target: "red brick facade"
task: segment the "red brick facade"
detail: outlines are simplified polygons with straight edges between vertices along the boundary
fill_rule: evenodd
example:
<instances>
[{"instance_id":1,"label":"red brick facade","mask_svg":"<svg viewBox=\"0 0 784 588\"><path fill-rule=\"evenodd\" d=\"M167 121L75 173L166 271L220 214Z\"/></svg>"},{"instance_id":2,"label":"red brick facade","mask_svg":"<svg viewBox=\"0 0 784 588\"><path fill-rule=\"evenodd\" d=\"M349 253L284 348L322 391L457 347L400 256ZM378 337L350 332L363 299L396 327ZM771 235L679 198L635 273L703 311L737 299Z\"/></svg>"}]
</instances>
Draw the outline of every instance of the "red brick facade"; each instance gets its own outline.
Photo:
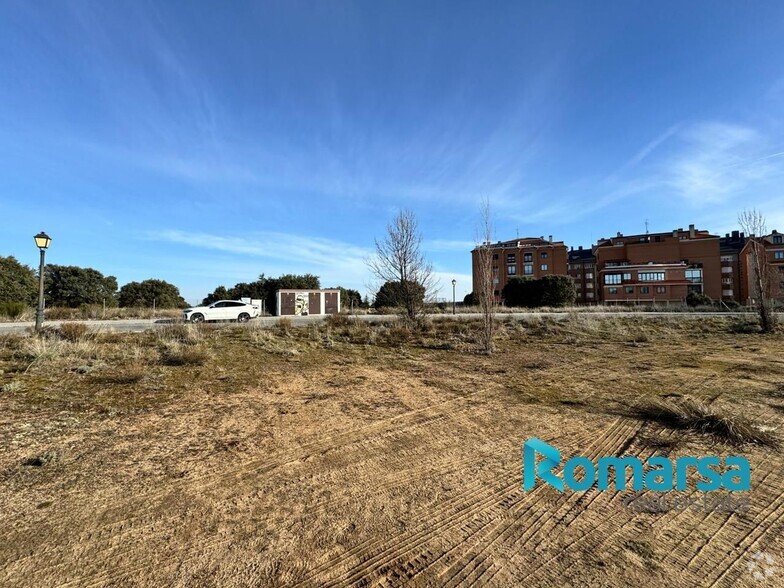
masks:
<instances>
[{"instance_id":1,"label":"red brick facade","mask_svg":"<svg viewBox=\"0 0 784 588\"><path fill-rule=\"evenodd\" d=\"M498 302L502 302L502 292L504 287L511 278L516 277L538 278L549 275L567 275L567 248L562 241L553 242L551 237L547 240L541 238L525 238L504 242L499 242L489 245L491 250L494 294ZM477 249L473 249L472 254L472 264L474 292L479 282Z\"/></svg>"}]
</instances>

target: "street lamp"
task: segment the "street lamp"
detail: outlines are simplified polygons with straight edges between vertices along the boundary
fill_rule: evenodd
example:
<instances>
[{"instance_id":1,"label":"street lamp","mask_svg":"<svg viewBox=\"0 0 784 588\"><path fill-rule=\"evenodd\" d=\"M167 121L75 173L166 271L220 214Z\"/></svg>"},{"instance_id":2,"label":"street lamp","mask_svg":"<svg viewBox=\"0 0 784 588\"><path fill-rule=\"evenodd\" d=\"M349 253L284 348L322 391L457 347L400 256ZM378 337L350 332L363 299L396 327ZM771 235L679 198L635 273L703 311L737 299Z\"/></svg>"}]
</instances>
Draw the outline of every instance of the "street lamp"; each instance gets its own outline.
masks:
<instances>
[{"instance_id":1,"label":"street lamp","mask_svg":"<svg viewBox=\"0 0 784 588\"><path fill-rule=\"evenodd\" d=\"M455 308L456 304L455 293L456 282L457 284L456 279L453 279L451 283L452 283L453 289L453 315L457 314Z\"/></svg>"},{"instance_id":2,"label":"street lamp","mask_svg":"<svg viewBox=\"0 0 784 588\"><path fill-rule=\"evenodd\" d=\"M44 278L45 252L51 243L51 239L46 233L42 231L34 237L35 242L40 251L39 282L39 297L36 317L35 330L38 331L41 329L44 317Z\"/></svg>"}]
</instances>

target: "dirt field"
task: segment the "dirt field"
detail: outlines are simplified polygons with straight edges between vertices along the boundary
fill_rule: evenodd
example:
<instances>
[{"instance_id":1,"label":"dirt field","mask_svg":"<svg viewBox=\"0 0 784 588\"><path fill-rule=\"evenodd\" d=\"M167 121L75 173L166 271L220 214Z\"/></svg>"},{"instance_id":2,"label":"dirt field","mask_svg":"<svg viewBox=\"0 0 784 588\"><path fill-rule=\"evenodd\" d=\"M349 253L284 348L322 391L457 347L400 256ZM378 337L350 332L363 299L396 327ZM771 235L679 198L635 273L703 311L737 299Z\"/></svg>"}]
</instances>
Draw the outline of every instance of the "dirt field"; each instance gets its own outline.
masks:
<instances>
[{"instance_id":1,"label":"dirt field","mask_svg":"<svg viewBox=\"0 0 784 588\"><path fill-rule=\"evenodd\" d=\"M741 326L717 320L686 324L576 318L563 324L506 325L498 336L498 351L491 358L475 353L470 323L444 323L419 333L382 325L288 328L172 329L162 333L84 335L66 332L72 340L0 339L0 493L0 586L639 586L784 586L784 461L779 450L757 445L734 447L708 435L673 429L635 417L632 408L650 396L693 397L773 431L784 423L784 337L750 334ZM751 509L746 513L693 512L635 513L622 503L633 492L557 492L545 484L526 494L521 488L521 447L533 435L557 446L563 455L744 455L752 463ZM754 580L754 570L771 571L763 581Z\"/></svg>"}]
</instances>

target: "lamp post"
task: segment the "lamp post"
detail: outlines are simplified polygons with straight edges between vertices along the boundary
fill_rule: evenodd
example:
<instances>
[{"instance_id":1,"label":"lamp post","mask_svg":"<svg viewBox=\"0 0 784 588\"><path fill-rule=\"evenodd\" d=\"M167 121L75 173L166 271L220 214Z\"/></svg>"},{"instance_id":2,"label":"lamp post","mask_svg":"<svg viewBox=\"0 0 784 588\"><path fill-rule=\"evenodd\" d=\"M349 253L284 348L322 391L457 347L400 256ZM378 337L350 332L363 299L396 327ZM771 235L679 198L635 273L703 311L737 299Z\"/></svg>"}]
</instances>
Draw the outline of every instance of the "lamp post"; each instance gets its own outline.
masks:
<instances>
[{"instance_id":1,"label":"lamp post","mask_svg":"<svg viewBox=\"0 0 784 588\"><path fill-rule=\"evenodd\" d=\"M452 279L453 293L453 315L457 314L456 313L456 300L455 295L456 279Z\"/></svg>"},{"instance_id":2,"label":"lamp post","mask_svg":"<svg viewBox=\"0 0 784 588\"><path fill-rule=\"evenodd\" d=\"M39 295L35 326L35 330L38 331L41 329L44 317L44 278L45 252L51 243L51 239L46 233L42 231L34 237L35 242L40 251L39 282Z\"/></svg>"}]
</instances>

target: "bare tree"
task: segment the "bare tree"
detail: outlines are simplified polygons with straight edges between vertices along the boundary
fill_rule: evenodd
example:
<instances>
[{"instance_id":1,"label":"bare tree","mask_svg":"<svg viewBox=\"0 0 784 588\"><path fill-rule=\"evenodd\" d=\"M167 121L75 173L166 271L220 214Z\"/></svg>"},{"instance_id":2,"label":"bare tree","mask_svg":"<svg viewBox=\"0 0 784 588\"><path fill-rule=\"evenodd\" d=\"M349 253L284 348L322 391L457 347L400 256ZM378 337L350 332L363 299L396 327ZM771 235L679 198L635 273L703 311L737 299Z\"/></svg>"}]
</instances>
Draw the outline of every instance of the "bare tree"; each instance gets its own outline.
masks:
<instances>
[{"instance_id":1,"label":"bare tree","mask_svg":"<svg viewBox=\"0 0 784 588\"><path fill-rule=\"evenodd\" d=\"M774 331L776 321L772 306L771 291L771 268L767 258L764 240L767 233L766 220L763 214L755 209L742 211L738 217L738 222L741 228L749 237L749 255L751 262L751 279L753 287L753 295L757 301L758 312L760 317L760 328L762 332L767 333Z\"/></svg>"},{"instance_id":2,"label":"bare tree","mask_svg":"<svg viewBox=\"0 0 784 588\"><path fill-rule=\"evenodd\" d=\"M492 261L492 251L490 245L492 238L493 227L489 200L484 198L480 207L480 219L477 234L475 252L475 290L474 294L479 305L482 316L482 323L480 337L480 344L483 351L489 355L494 351L493 338L495 325L496 305L494 290Z\"/></svg>"},{"instance_id":3,"label":"bare tree","mask_svg":"<svg viewBox=\"0 0 784 588\"><path fill-rule=\"evenodd\" d=\"M387 227L387 233L383 241L375 240L376 254L368 260L368 266L377 279L383 282L398 282L401 300L407 319L414 321L422 317L425 311L425 301L432 297L438 285L431 265L425 258L421 251L422 238L416 219L411 211L402 210Z\"/></svg>"}]
</instances>

